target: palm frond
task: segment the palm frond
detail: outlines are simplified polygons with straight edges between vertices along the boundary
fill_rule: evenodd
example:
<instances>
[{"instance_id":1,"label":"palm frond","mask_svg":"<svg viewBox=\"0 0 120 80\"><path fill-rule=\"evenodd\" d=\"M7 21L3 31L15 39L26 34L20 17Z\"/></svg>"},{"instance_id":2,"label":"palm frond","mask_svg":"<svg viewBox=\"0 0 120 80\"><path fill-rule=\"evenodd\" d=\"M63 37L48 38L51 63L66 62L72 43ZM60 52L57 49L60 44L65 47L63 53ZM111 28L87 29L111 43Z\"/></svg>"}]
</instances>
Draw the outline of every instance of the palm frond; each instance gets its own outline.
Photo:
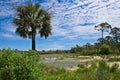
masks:
<instances>
[{"instance_id":1,"label":"palm frond","mask_svg":"<svg viewBox=\"0 0 120 80\"><path fill-rule=\"evenodd\" d=\"M17 27L16 31L17 33L18 34L22 37L27 37L31 38L34 34L35 36L38 30L40 32L38 33L42 36L41 37L45 36L46 39L49 35L50 33L51 35L51 23L50 25L51 21L50 23L51 18L50 14L46 11L42 9L41 9L39 4L31 4L30 2L30 4L23 6L18 6L17 9L17 15L13 20L13 22ZM24 29L21 29L22 28Z\"/></svg>"},{"instance_id":2,"label":"palm frond","mask_svg":"<svg viewBox=\"0 0 120 80\"><path fill-rule=\"evenodd\" d=\"M27 29L26 29L22 27L17 27L16 32L18 35L24 38L27 38L27 33L28 33Z\"/></svg>"},{"instance_id":3,"label":"palm frond","mask_svg":"<svg viewBox=\"0 0 120 80\"><path fill-rule=\"evenodd\" d=\"M45 38L49 37L49 36L51 33L51 27L49 23L46 23L44 22L40 31L39 32L41 37L45 37Z\"/></svg>"}]
</instances>

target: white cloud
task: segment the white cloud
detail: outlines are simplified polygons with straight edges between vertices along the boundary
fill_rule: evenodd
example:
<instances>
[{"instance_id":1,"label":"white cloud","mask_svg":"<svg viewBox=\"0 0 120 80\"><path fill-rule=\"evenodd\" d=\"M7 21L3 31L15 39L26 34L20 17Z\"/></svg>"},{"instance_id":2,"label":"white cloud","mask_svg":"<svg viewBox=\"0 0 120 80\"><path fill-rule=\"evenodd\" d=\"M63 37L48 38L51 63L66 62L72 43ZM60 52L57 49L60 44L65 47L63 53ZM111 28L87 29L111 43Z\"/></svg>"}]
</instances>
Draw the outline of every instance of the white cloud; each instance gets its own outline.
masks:
<instances>
[{"instance_id":1,"label":"white cloud","mask_svg":"<svg viewBox=\"0 0 120 80\"><path fill-rule=\"evenodd\" d=\"M22 38L17 35L13 33L8 33L10 32L6 33L8 32L0 32L0 38L4 38L12 40L23 40L23 38ZM28 39L27 38L27 40L28 40Z\"/></svg>"},{"instance_id":2,"label":"white cloud","mask_svg":"<svg viewBox=\"0 0 120 80\"><path fill-rule=\"evenodd\" d=\"M97 32L94 28L94 26L77 26L73 28L73 32L80 35L89 35L93 34Z\"/></svg>"},{"instance_id":3,"label":"white cloud","mask_svg":"<svg viewBox=\"0 0 120 80\"><path fill-rule=\"evenodd\" d=\"M13 26L9 27L4 28L4 29L13 33L15 33L15 29L17 29Z\"/></svg>"},{"instance_id":4,"label":"white cloud","mask_svg":"<svg viewBox=\"0 0 120 80\"><path fill-rule=\"evenodd\" d=\"M109 1L101 0L86 0L82 1L76 0L72 3L64 2L59 3L55 3L53 8L52 9L55 13L54 12L54 17L52 18L53 34L55 36L62 36L69 39L75 39L75 38L84 36L84 39L92 35L91 40L93 37L93 39L97 38L96 35L97 34L101 33L99 32L94 30L94 26L103 22L107 22L111 24L112 26L116 26L119 27L120 25L120 21L119 23L120 18L119 13L120 15L120 0L107 0ZM52 6L49 2L45 2L47 8L47 5ZM84 24L86 24L87 23L95 23L91 25L85 25ZM82 27L80 24L83 24L83 25Z\"/></svg>"},{"instance_id":5,"label":"white cloud","mask_svg":"<svg viewBox=\"0 0 120 80\"><path fill-rule=\"evenodd\" d=\"M9 38L13 38L13 36L9 34L0 34L0 36Z\"/></svg>"},{"instance_id":6,"label":"white cloud","mask_svg":"<svg viewBox=\"0 0 120 80\"><path fill-rule=\"evenodd\" d=\"M119 17L120 11L120 0L74 0L73 3L70 3L69 0L64 0L61 2L60 3L56 0L45 0L45 2L41 3L41 6L46 9L52 7L49 11L54 13L52 19L52 28L53 26L52 35L53 37L57 36L61 36L65 38L72 39L77 39L75 38L80 37L84 39L85 39L91 35L94 40L96 37L95 33L100 33L96 31L95 32L94 27L95 25L100 23L103 22L107 22L111 24L113 26L120 27L120 15ZM1 9L0 16L7 16L12 15L14 14L14 10L12 10L6 5L7 6L2 6ZM10 24L8 25L12 27L7 27L3 29L7 29L5 30L12 32L15 32L15 28ZM26 2L25 0L19 0L15 0L14 3L18 2L22 3ZM85 25L83 24L88 24L91 23L95 23L91 25ZM9 1L9 3L12 3L14 1ZM32 1L36 2L34 0ZM36 0L37 3L38 0ZM7 24L6 26L8 26ZM84 25L81 25L82 24Z\"/></svg>"},{"instance_id":7,"label":"white cloud","mask_svg":"<svg viewBox=\"0 0 120 80\"><path fill-rule=\"evenodd\" d=\"M6 31L13 33L15 33L16 27L14 26L9 22L6 22L1 24L1 28L5 30Z\"/></svg>"},{"instance_id":8,"label":"white cloud","mask_svg":"<svg viewBox=\"0 0 120 80\"><path fill-rule=\"evenodd\" d=\"M41 50L63 50L64 48L64 46L57 44L51 44L53 45L49 45L42 48Z\"/></svg>"},{"instance_id":9,"label":"white cloud","mask_svg":"<svg viewBox=\"0 0 120 80\"><path fill-rule=\"evenodd\" d=\"M13 5L14 4L10 3L5 2L7 3L1 3L0 1L0 11L1 9L0 13L0 17L4 17L11 16L15 14L13 7Z\"/></svg>"},{"instance_id":10,"label":"white cloud","mask_svg":"<svg viewBox=\"0 0 120 80\"><path fill-rule=\"evenodd\" d=\"M0 33L0 36L5 38L14 39L16 37L14 35L6 33Z\"/></svg>"}]
</instances>

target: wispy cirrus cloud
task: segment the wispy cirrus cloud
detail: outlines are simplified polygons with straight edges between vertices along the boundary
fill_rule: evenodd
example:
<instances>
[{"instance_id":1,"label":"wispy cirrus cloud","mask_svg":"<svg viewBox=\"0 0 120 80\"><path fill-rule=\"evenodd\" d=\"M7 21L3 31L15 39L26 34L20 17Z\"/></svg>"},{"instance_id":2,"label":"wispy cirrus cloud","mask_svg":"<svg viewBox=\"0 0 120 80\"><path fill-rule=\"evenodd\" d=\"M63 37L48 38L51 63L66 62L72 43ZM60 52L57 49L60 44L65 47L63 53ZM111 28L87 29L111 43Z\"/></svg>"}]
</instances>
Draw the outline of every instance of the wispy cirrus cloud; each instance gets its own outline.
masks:
<instances>
[{"instance_id":1,"label":"wispy cirrus cloud","mask_svg":"<svg viewBox=\"0 0 120 80\"><path fill-rule=\"evenodd\" d=\"M15 34L16 27L10 22L5 22L0 24L1 28L2 29L13 34Z\"/></svg>"},{"instance_id":2,"label":"wispy cirrus cloud","mask_svg":"<svg viewBox=\"0 0 120 80\"><path fill-rule=\"evenodd\" d=\"M0 32L0 38L5 38L13 40L23 39L13 34L8 33Z\"/></svg>"},{"instance_id":3,"label":"wispy cirrus cloud","mask_svg":"<svg viewBox=\"0 0 120 80\"><path fill-rule=\"evenodd\" d=\"M10 34L2 33L0 33L1 38L2 37L9 38L13 38L14 36Z\"/></svg>"},{"instance_id":4,"label":"wispy cirrus cloud","mask_svg":"<svg viewBox=\"0 0 120 80\"><path fill-rule=\"evenodd\" d=\"M89 37L90 34L91 36L92 34L94 39L96 37L95 33L100 33L94 30L94 26L98 24L103 22L107 22L111 24L112 26L116 26L115 25L119 27L120 23L119 25L120 16L119 18L120 10L120 1L118 0L99 0L93 1L95 0L90 0L78 1L76 0L71 3L68 1L63 1L54 3L54 5L49 4L49 2L46 2L44 3L53 6L54 6L52 10L55 11L52 24L53 26L53 33L57 36L62 36L68 38L75 38L83 36L86 34L89 36L85 36L88 37Z\"/></svg>"},{"instance_id":5,"label":"wispy cirrus cloud","mask_svg":"<svg viewBox=\"0 0 120 80\"><path fill-rule=\"evenodd\" d=\"M96 32L93 27L97 24L101 23L102 22L108 22L114 26L119 26L120 22L116 20L118 20L120 19L119 14L120 14L119 7L120 1L118 0L95 0L97 1L91 0L80 0L82 1L76 0L72 1L72 0L53 0L42 0L44 1L40 1L43 8L47 8L46 9L51 7L50 12L53 12L52 22L53 30L53 36L61 36L71 38L69 37L75 38L85 34L86 33ZM7 6L2 6L1 16L13 15L14 13L15 12L9 9L11 8L7 7L11 5L9 5ZM12 1L7 1L6 3L11 3L9 4L20 3L18 2L23 3L28 2L23 0L24 1L20 2L20 0L15 0L14 2ZM9 30L14 31L14 29L8 28ZM33 2L40 2L37 0ZM0 2L4 4L6 2ZM8 13L9 14L4 14L4 13ZM85 25L89 26L90 27L86 27L87 26ZM76 35L76 37L74 36L72 35ZM29 0L28 0L29 2L31 1ZM7 10L5 9L6 7L7 9ZM84 27L82 26L86 26Z\"/></svg>"}]
</instances>

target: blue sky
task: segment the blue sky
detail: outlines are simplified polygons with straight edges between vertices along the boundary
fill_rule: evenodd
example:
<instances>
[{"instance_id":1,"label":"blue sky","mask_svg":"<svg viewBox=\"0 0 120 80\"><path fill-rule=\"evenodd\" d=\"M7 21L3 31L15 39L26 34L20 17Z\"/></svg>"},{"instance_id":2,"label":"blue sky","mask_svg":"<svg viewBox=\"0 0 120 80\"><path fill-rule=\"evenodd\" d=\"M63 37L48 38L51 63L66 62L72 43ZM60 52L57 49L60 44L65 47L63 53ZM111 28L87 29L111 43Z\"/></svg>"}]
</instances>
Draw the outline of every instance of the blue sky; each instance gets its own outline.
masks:
<instances>
[{"instance_id":1,"label":"blue sky","mask_svg":"<svg viewBox=\"0 0 120 80\"><path fill-rule=\"evenodd\" d=\"M0 0L0 49L7 48L23 50L27 50L31 49L31 40L29 39L24 39L15 34L15 26L12 22L12 20L15 16L15 13L14 6L26 4L30 2L35 3L40 3L42 8L45 9L49 9L49 13L52 13L51 26L52 24L52 34L48 39L40 38L39 35L37 35L36 40L36 46L37 50L48 50L65 49L69 49L77 44L79 45L83 45L88 42L92 44L97 41L98 38L102 36L101 35L100 32L96 31L94 28L94 26L98 24L103 22L107 22L111 24L114 27L120 27L120 0ZM108 35L107 33L104 35Z\"/></svg>"}]
</instances>

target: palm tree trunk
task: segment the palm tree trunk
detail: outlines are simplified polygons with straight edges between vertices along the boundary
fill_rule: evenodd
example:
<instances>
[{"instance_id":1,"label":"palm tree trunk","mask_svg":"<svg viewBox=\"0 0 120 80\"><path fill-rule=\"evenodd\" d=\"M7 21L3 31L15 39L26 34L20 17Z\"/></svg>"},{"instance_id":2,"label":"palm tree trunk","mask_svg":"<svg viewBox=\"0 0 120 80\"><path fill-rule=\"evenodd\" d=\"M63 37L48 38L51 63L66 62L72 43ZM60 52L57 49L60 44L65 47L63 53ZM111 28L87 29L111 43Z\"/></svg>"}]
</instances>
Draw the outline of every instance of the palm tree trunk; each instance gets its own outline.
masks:
<instances>
[{"instance_id":1,"label":"palm tree trunk","mask_svg":"<svg viewBox=\"0 0 120 80\"><path fill-rule=\"evenodd\" d=\"M32 50L36 50L35 45L35 36L32 36Z\"/></svg>"}]
</instances>

